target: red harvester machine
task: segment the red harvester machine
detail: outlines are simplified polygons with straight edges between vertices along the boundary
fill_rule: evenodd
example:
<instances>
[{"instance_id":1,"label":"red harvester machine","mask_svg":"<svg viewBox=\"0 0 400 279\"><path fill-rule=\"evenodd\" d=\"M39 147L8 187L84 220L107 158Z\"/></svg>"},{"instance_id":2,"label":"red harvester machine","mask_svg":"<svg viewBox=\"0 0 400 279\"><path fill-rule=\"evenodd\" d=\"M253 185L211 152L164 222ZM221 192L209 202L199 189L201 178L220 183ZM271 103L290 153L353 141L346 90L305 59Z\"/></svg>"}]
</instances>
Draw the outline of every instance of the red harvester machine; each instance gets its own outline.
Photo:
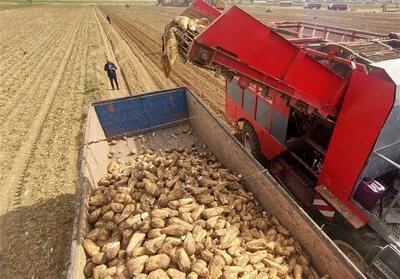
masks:
<instances>
[{"instance_id":1,"label":"red harvester machine","mask_svg":"<svg viewBox=\"0 0 400 279\"><path fill-rule=\"evenodd\" d=\"M235 6L223 13L201 0L197 0L180 15L196 22L209 22L204 26L190 29L171 23L166 27L166 34L174 32L180 56L198 66L212 70L226 78L226 115L241 127L241 136L244 147L257 158L266 158L269 170L314 218L317 223L324 224L324 229L366 274L375 278L400 278L400 185L400 37L393 33L389 35L302 22L281 22L265 25ZM164 36L163 44L168 45L169 36Z\"/></svg>"}]
</instances>

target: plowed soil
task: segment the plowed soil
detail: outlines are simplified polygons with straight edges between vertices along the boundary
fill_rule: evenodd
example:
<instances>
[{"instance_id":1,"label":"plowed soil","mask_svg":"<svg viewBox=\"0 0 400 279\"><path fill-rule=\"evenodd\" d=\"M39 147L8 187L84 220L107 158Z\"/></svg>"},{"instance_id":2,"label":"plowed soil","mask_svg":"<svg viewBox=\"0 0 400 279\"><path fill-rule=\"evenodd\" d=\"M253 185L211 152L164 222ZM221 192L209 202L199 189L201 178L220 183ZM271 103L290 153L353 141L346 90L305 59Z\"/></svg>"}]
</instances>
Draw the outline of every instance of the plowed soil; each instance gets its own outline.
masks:
<instances>
[{"instance_id":1,"label":"plowed soil","mask_svg":"<svg viewBox=\"0 0 400 279\"><path fill-rule=\"evenodd\" d=\"M86 108L90 101L122 96L178 86L186 86L201 97L216 114L224 120L224 81L211 73L188 64L177 63L170 78L165 78L160 66L161 37L164 26L183 9L139 5L128 8L121 6L47 6L46 5L0 11L1 24L0 33L0 246L0 278L65 278L69 257L69 247L71 239L75 190L78 178L79 158ZM396 18L399 14L391 14L356 12L306 11L298 9L275 9L273 13L266 14L263 6L244 6L246 10L262 20L314 20L319 22L366 29L379 32L400 31L400 23ZM111 91L103 66L107 57L119 67L120 91ZM103 17L108 13L112 19L111 25Z\"/></svg>"},{"instance_id":2,"label":"plowed soil","mask_svg":"<svg viewBox=\"0 0 400 279\"><path fill-rule=\"evenodd\" d=\"M63 278L68 264L68 253L73 220L74 196L78 173L78 161L85 108L89 101L126 95L126 90L111 91L102 68L105 62L108 47L101 38L101 31L96 20L93 7L38 7L0 12L2 27L0 31L0 85L0 183L1 187L0 200L0 252L0 278Z\"/></svg>"},{"instance_id":3,"label":"plowed soil","mask_svg":"<svg viewBox=\"0 0 400 279\"><path fill-rule=\"evenodd\" d=\"M149 11L149 7L144 6L140 6L129 8L115 6L111 7L99 7L103 15L110 15L113 27L120 35L143 66L145 72L151 73L151 79L156 88L163 89L169 88L172 86L186 86L201 97L219 117L224 118L224 82L222 78L215 78L213 73L207 71L194 66L190 64L176 63L174 66L173 73L169 79L166 78L162 70L160 57L162 48L161 43L161 38L166 24L174 18L182 9L176 8L155 7L153 16Z\"/></svg>"},{"instance_id":4,"label":"plowed soil","mask_svg":"<svg viewBox=\"0 0 400 279\"><path fill-rule=\"evenodd\" d=\"M264 23L278 21L302 21L333 25L342 27L383 33L396 32L400 32L400 22L398 19L400 15L400 12L390 13L383 13L379 10L362 9L355 5L351 5L349 6L356 11L333 11L324 9L318 10L314 10L304 9L299 7L295 8L276 7L272 7L273 12L266 12L265 6L257 5L247 5L241 7L246 11L254 16Z\"/></svg>"}]
</instances>

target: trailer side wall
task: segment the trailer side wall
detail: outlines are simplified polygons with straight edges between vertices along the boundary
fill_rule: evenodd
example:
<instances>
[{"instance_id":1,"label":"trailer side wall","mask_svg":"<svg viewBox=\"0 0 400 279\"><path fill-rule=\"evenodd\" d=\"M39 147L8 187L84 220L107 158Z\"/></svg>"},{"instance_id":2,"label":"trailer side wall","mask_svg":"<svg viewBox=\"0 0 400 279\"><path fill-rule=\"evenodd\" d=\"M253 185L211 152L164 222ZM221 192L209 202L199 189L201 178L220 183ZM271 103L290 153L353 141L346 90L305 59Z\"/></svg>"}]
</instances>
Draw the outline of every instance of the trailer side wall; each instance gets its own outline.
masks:
<instances>
[{"instance_id":1,"label":"trailer side wall","mask_svg":"<svg viewBox=\"0 0 400 279\"><path fill-rule=\"evenodd\" d=\"M248 191L252 192L265 210L270 214L278 218L285 227L289 229L296 240L300 242L312 259L312 261L321 274L330 274L332 278L342 279L345 278L363 278L363 276L344 256L327 236L292 198L284 190L269 173L264 171L264 169L252 156L247 153L243 147L218 120L214 118L211 114L196 97L189 95L188 97L189 115L192 117L191 122L192 126L200 137L206 144L209 150L213 152L221 163L230 169L240 173L246 178L244 183Z\"/></svg>"},{"instance_id":2,"label":"trailer side wall","mask_svg":"<svg viewBox=\"0 0 400 279\"><path fill-rule=\"evenodd\" d=\"M81 154L80 179L77 187L75 217L74 223L70 256L71 261L68 270L67 278L72 279L77 279L84 278L83 270L86 263L86 256L83 248L81 244L85 236L90 228L87 220L88 216L88 203L90 195L97 187L97 183L106 173L110 160L107 156L110 148L106 139L147 132L176 125L186 120L188 116L186 92L186 88L179 88L177 89L164 91L142 95L134 98L130 97L113 100L97 102L89 106L84 142Z\"/></svg>"},{"instance_id":3,"label":"trailer side wall","mask_svg":"<svg viewBox=\"0 0 400 279\"><path fill-rule=\"evenodd\" d=\"M283 225L287 227L306 250L311 257L314 266L322 273L329 273L333 279L354 278L364 278L307 215L270 175L264 171L262 166L244 150L241 145L208 110L199 99L183 88L135 97L132 97L96 103L89 108L84 145L81 156L81 169L80 180L77 190L77 203L71 250L71 259L67 278L84 278L83 269L86 263L86 257L81 244L89 228L89 224L87 220L88 210L88 201L91 193L96 189L98 180L105 174L109 160L107 154L110 148L106 140L107 135L115 137L130 134L146 132L156 129L161 129L180 122L185 122L189 119L194 132L208 147L225 166L247 177L245 184L258 200L267 212L277 217ZM167 147L169 143L162 136L162 130L158 130L152 138ZM130 122L143 122L148 124L136 126ZM124 100L131 103L131 107L121 103ZM164 102L166 98L171 98L175 101ZM147 102L146 98L155 98L151 102ZM143 105L137 106L133 100ZM175 106L176 102L180 102L180 106ZM165 119L159 116L166 115ZM174 117L169 116L175 113Z\"/></svg>"}]
</instances>

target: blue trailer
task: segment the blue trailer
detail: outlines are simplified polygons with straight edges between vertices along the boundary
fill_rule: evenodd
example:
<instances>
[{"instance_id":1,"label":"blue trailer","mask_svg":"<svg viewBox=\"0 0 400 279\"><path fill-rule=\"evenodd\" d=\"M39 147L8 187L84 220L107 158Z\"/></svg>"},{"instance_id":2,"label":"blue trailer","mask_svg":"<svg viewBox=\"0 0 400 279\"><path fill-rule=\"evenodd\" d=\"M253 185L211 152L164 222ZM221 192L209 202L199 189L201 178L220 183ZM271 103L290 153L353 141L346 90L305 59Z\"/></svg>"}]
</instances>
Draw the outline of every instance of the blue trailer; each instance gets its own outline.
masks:
<instances>
[{"instance_id":1,"label":"blue trailer","mask_svg":"<svg viewBox=\"0 0 400 279\"><path fill-rule=\"evenodd\" d=\"M314 266L320 274L330 274L331 278L365 278L355 267L293 199L256 160L252 157L203 103L186 88L177 88L170 90L162 91L141 95L92 103L89 107L86 123L86 131L84 137L84 143L81 153L80 179L77 188L76 213L75 217L68 278L84 278L83 269L86 264L86 255L81 244L89 229L88 216L88 202L90 195L97 187L97 182L106 172L107 166L111 160L107 155L110 149L108 140L115 139L117 144L113 146L118 156L124 159L131 150L137 150L143 144L155 150L170 148L187 147L202 142L217 158L226 167L242 175L246 178L244 183L248 191L252 192L264 209L270 214L276 217L291 231L293 236L304 248L311 258Z\"/></svg>"}]
</instances>

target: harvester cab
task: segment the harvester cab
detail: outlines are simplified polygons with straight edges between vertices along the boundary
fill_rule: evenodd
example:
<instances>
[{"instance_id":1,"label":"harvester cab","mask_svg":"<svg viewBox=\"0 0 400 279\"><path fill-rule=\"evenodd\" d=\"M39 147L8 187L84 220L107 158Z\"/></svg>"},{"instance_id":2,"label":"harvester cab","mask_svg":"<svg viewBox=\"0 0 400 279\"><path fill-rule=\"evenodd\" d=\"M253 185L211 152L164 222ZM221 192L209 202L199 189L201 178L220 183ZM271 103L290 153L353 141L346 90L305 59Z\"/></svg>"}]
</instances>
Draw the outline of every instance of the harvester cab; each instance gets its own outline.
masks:
<instances>
[{"instance_id":1,"label":"harvester cab","mask_svg":"<svg viewBox=\"0 0 400 279\"><path fill-rule=\"evenodd\" d=\"M347 235L355 235L356 241L345 239L354 250L369 273L376 273L383 278L391 278L390 273L400 277L400 171L400 40L396 36L352 29L302 22L279 22L264 24L235 6L222 13L202 0L196 0L166 27L163 40L164 52L163 59L167 77L171 72L171 68L178 56L195 65L212 71L226 78L225 110L228 118L242 126L242 143L255 157L264 156L269 162L269 170L285 188L295 196L298 202L311 212L316 212L317 222L335 225L336 230L346 230ZM366 231L374 236L375 240L365 239ZM383 248L374 251L375 246Z\"/></svg>"}]
</instances>

